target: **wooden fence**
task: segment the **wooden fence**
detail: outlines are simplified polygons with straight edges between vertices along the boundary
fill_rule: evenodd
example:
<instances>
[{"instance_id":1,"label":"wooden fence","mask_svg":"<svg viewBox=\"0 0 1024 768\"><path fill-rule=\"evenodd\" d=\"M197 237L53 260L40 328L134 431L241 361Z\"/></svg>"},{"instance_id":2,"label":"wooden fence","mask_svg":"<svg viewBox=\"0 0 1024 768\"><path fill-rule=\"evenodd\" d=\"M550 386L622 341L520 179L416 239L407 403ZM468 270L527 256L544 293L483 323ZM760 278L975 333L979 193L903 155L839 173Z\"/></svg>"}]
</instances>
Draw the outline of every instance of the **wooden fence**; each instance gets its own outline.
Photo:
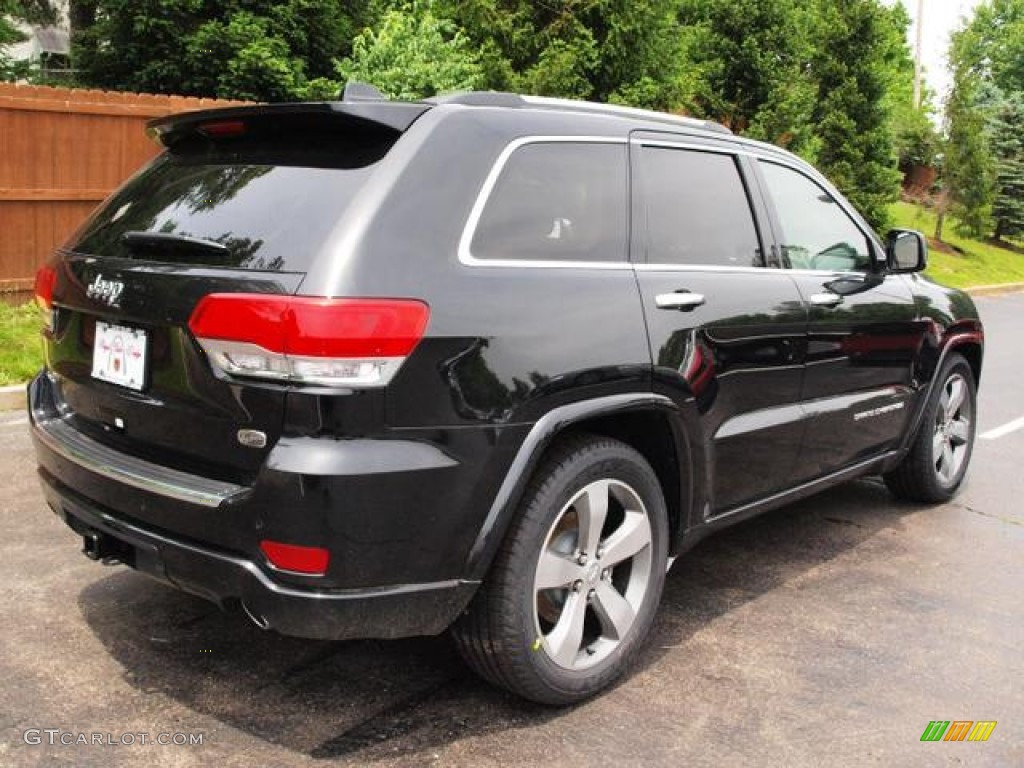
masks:
<instances>
[{"instance_id":1,"label":"wooden fence","mask_svg":"<svg viewBox=\"0 0 1024 768\"><path fill-rule=\"evenodd\" d=\"M158 151L158 146L145 135L144 126L148 119L172 113L227 106L239 103L209 99L0 84L0 293L30 291L36 269L74 230L101 200Z\"/></svg>"}]
</instances>

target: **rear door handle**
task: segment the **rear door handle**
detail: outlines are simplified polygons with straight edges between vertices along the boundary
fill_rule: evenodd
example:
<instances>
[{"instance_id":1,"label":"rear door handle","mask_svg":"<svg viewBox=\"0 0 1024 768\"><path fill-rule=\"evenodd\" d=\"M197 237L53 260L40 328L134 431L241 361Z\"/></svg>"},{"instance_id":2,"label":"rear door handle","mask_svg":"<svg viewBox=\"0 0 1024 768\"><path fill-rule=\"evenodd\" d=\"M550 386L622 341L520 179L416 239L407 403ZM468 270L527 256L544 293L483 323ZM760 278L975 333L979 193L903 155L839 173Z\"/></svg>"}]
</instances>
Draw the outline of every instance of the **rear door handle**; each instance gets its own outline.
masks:
<instances>
[{"instance_id":1,"label":"rear door handle","mask_svg":"<svg viewBox=\"0 0 1024 768\"><path fill-rule=\"evenodd\" d=\"M810 295L810 302L813 306L827 308L832 308L838 306L843 300L843 296L829 291Z\"/></svg>"},{"instance_id":2,"label":"rear door handle","mask_svg":"<svg viewBox=\"0 0 1024 768\"><path fill-rule=\"evenodd\" d=\"M677 291L677 292L658 294L655 298L655 304L660 309L673 309L681 311L688 311L705 304L705 295L687 291Z\"/></svg>"}]
</instances>

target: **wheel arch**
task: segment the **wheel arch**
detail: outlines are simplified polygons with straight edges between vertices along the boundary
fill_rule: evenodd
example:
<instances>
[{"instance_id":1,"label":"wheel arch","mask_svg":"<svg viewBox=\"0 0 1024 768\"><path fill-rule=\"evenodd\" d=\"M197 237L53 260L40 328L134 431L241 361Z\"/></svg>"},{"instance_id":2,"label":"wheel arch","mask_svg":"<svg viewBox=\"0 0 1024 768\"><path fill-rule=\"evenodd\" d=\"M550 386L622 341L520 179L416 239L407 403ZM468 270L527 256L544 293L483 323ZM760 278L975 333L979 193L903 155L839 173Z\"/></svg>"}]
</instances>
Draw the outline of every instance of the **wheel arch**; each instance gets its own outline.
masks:
<instances>
[{"instance_id":1,"label":"wheel arch","mask_svg":"<svg viewBox=\"0 0 1024 768\"><path fill-rule=\"evenodd\" d=\"M929 373L929 379L924 389L924 396L920 398L910 429L908 429L903 441L902 452L906 452L917 433L928 401L938 381L939 373L951 354L958 354L964 357L972 371L975 385L979 384L982 366L984 341L984 333L978 321L962 327L949 329L942 338L937 358Z\"/></svg>"},{"instance_id":2,"label":"wheel arch","mask_svg":"<svg viewBox=\"0 0 1024 768\"><path fill-rule=\"evenodd\" d=\"M467 559L466 579L483 579L507 531L531 476L559 440L575 434L588 433L618 439L641 453L653 469L663 490L669 519L669 553L675 554L681 537L686 529L694 496L691 445L675 402L665 396L647 392L610 396L581 401L553 409L535 424L520 447L490 508Z\"/></svg>"}]
</instances>

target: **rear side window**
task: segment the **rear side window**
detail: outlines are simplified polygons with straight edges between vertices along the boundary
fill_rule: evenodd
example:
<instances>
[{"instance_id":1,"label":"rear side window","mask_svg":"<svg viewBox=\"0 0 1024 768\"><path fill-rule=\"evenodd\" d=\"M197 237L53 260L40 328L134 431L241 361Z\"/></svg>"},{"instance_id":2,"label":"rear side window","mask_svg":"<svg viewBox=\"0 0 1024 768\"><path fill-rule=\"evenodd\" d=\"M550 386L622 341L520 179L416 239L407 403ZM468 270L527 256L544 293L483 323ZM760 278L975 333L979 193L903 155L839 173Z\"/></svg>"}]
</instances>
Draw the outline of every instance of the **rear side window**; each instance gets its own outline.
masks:
<instances>
[{"instance_id":1,"label":"rear side window","mask_svg":"<svg viewBox=\"0 0 1024 768\"><path fill-rule=\"evenodd\" d=\"M763 266L760 246L747 193L733 155L684 149L644 146L640 150L638 170L643 189L647 236L647 262L654 264L680 264L748 267Z\"/></svg>"},{"instance_id":2,"label":"rear side window","mask_svg":"<svg viewBox=\"0 0 1024 768\"><path fill-rule=\"evenodd\" d=\"M352 202L394 140L325 131L310 135L306 130L293 136L275 136L268 139L217 143L187 142L164 153L128 182L81 228L68 247L86 254L190 264L275 271L305 272L348 205Z\"/></svg>"},{"instance_id":3,"label":"rear side window","mask_svg":"<svg viewBox=\"0 0 1024 768\"><path fill-rule=\"evenodd\" d=\"M626 148L624 144L598 143L546 142L526 144L518 148L509 156L487 200L476 227L470 246L472 256L479 259L609 262L627 260L627 191Z\"/></svg>"}]
</instances>

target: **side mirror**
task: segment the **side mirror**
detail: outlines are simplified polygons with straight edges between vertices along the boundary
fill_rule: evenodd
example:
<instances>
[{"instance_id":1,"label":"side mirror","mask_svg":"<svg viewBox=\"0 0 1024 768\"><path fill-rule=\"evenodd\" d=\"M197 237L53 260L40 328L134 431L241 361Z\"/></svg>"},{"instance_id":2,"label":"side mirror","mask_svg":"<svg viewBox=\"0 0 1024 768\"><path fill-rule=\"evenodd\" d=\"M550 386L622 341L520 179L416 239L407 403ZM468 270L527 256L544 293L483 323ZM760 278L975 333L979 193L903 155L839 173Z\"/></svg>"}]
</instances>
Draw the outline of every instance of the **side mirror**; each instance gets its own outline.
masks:
<instances>
[{"instance_id":1,"label":"side mirror","mask_svg":"<svg viewBox=\"0 0 1024 768\"><path fill-rule=\"evenodd\" d=\"M923 271L927 265L927 241L922 233L912 230L895 229L888 232L886 249L888 270L894 273L906 273Z\"/></svg>"}]
</instances>

